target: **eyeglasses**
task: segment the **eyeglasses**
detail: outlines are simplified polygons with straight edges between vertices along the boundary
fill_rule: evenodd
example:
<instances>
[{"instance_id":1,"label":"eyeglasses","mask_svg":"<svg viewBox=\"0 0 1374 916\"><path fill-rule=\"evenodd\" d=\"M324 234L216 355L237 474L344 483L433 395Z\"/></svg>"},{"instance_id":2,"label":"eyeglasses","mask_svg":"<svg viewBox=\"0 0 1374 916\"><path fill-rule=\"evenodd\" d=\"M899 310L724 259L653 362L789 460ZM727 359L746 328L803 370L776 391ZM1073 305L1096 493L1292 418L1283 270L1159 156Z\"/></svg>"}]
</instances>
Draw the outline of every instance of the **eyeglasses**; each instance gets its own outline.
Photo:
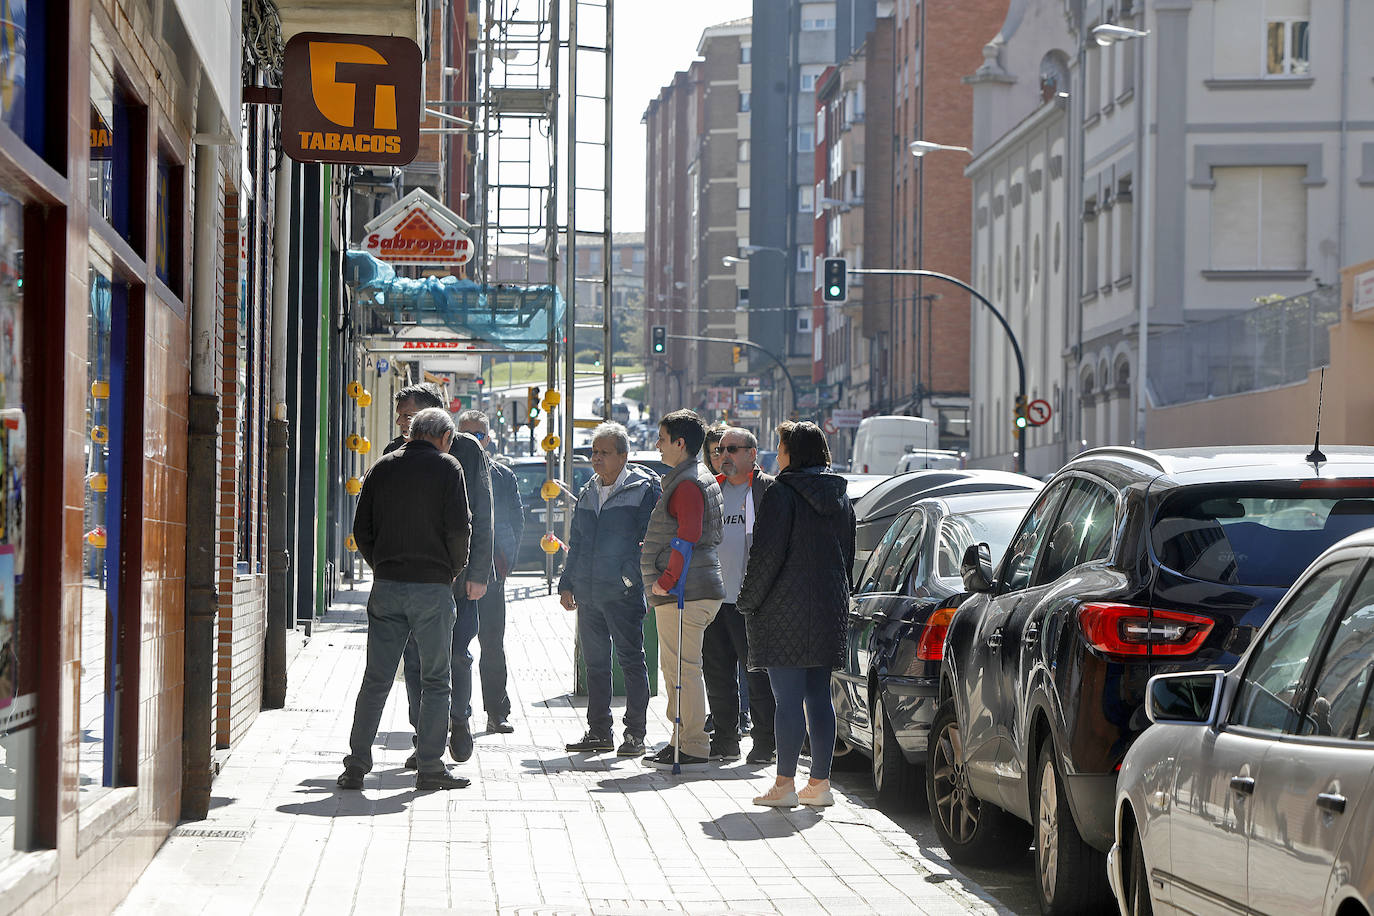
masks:
<instances>
[{"instance_id":1,"label":"eyeglasses","mask_svg":"<svg viewBox=\"0 0 1374 916\"><path fill-rule=\"evenodd\" d=\"M713 454L719 454L727 452L733 454L753 448L746 445L729 445L727 446L720 446L713 449Z\"/></svg>"},{"instance_id":2,"label":"eyeglasses","mask_svg":"<svg viewBox=\"0 0 1374 916\"><path fill-rule=\"evenodd\" d=\"M484 441L487 436L487 433L483 431L469 431L468 434L474 437L479 441Z\"/></svg>"}]
</instances>

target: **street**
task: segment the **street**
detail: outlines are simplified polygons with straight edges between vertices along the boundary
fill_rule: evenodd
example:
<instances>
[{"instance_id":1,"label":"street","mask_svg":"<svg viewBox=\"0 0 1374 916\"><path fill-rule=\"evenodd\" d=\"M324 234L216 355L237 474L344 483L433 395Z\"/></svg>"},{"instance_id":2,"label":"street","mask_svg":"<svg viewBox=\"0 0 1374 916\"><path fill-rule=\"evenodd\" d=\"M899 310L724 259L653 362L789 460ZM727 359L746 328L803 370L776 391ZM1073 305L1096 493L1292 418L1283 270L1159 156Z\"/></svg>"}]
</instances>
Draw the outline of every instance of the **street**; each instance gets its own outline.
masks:
<instances>
[{"instance_id":1,"label":"street","mask_svg":"<svg viewBox=\"0 0 1374 916\"><path fill-rule=\"evenodd\" d=\"M291 664L286 708L262 713L216 779L209 818L177 826L118 911L123 914L274 913L604 913L678 911L697 913L1034 913L1028 855L1009 855L1005 869L968 871L950 867L936 841L922 801L894 814L874 808L866 772L837 772L834 808L780 811L750 804L772 769L736 763L675 776L609 755L567 755L561 745L583 732L583 701L567 694L572 681L572 617L529 576L511 580L506 643L516 732L508 736L477 733L477 752L455 771L474 780L466 791L416 793L413 773L400 769L411 743L399 676L376 741L382 750L361 794L335 789L364 660L366 591L345 591ZM650 705L649 745L668 739L662 686Z\"/></svg>"}]
</instances>

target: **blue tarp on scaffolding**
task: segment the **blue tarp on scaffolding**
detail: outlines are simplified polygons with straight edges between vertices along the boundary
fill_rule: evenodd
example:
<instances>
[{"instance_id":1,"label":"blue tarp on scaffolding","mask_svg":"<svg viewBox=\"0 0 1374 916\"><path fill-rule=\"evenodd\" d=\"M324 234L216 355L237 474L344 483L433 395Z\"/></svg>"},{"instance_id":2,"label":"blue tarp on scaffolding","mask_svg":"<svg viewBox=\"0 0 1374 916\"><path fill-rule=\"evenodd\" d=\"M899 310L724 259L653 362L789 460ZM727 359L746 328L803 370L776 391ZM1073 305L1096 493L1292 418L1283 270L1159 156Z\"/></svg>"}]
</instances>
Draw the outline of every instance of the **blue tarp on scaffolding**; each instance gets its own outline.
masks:
<instances>
[{"instance_id":1,"label":"blue tarp on scaffolding","mask_svg":"<svg viewBox=\"0 0 1374 916\"><path fill-rule=\"evenodd\" d=\"M395 322L408 321L452 330L510 350L537 350L546 347L551 315L555 328L562 323L566 303L555 286L480 285L472 281L451 276L422 278L397 277L392 266L363 251L346 251L346 281L353 288L356 302L387 312Z\"/></svg>"}]
</instances>

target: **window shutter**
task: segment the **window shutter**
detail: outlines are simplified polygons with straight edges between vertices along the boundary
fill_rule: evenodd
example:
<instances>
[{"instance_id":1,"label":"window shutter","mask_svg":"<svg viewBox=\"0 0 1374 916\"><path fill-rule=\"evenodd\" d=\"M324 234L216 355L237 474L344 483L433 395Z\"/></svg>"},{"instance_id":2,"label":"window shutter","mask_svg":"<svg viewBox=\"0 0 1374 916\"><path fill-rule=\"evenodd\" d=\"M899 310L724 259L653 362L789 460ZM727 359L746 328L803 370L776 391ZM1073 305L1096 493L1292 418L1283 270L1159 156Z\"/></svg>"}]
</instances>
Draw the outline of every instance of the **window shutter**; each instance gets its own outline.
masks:
<instances>
[{"instance_id":1,"label":"window shutter","mask_svg":"<svg viewBox=\"0 0 1374 916\"><path fill-rule=\"evenodd\" d=\"M1257 231L1260 215L1259 206L1261 169L1252 167L1214 167L1211 174L1215 185L1212 192L1211 233L1212 267L1221 270L1252 269L1258 267L1259 250Z\"/></svg>"},{"instance_id":2,"label":"window shutter","mask_svg":"<svg viewBox=\"0 0 1374 916\"><path fill-rule=\"evenodd\" d=\"M1261 267L1272 269L1301 269L1306 267L1306 235L1307 231L1306 188L1302 182L1306 173L1305 167L1282 166L1262 168L1261 201L1261 218L1259 225Z\"/></svg>"}]
</instances>

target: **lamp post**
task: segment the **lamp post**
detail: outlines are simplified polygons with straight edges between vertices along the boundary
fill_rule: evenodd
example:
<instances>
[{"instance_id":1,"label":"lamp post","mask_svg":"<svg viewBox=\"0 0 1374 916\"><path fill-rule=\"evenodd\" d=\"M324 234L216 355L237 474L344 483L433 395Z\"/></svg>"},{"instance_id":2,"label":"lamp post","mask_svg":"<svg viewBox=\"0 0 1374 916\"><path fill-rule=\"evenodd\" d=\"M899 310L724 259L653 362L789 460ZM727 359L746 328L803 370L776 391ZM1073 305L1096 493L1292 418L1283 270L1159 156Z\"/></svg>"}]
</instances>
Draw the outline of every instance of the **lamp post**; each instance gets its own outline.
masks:
<instances>
[{"instance_id":1,"label":"lamp post","mask_svg":"<svg viewBox=\"0 0 1374 916\"><path fill-rule=\"evenodd\" d=\"M1134 243L1137 247L1134 269L1141 275L1136 286L1138 297L1138 328L1136 378L1136 402L1135 445L1144 448L1148 407L1148 325L1151 290L1151 267L1146 256L1146 246L1151 244L1145 234L1150 226L1150 199L1147 186L1149 141L1145 128L1148 112L1146 107L1147 87L1145 83L1145 53L1140 53L1136 62L1136 131L1139 167L1132 195L1140 197L1140 204L1135 210ZM1093 28L1091 33L1098 45L1105 48L1120 42L1146 38L1150 30L1137 29L1109 23L1104 23Z\"/></svg>"}]
</instances>

